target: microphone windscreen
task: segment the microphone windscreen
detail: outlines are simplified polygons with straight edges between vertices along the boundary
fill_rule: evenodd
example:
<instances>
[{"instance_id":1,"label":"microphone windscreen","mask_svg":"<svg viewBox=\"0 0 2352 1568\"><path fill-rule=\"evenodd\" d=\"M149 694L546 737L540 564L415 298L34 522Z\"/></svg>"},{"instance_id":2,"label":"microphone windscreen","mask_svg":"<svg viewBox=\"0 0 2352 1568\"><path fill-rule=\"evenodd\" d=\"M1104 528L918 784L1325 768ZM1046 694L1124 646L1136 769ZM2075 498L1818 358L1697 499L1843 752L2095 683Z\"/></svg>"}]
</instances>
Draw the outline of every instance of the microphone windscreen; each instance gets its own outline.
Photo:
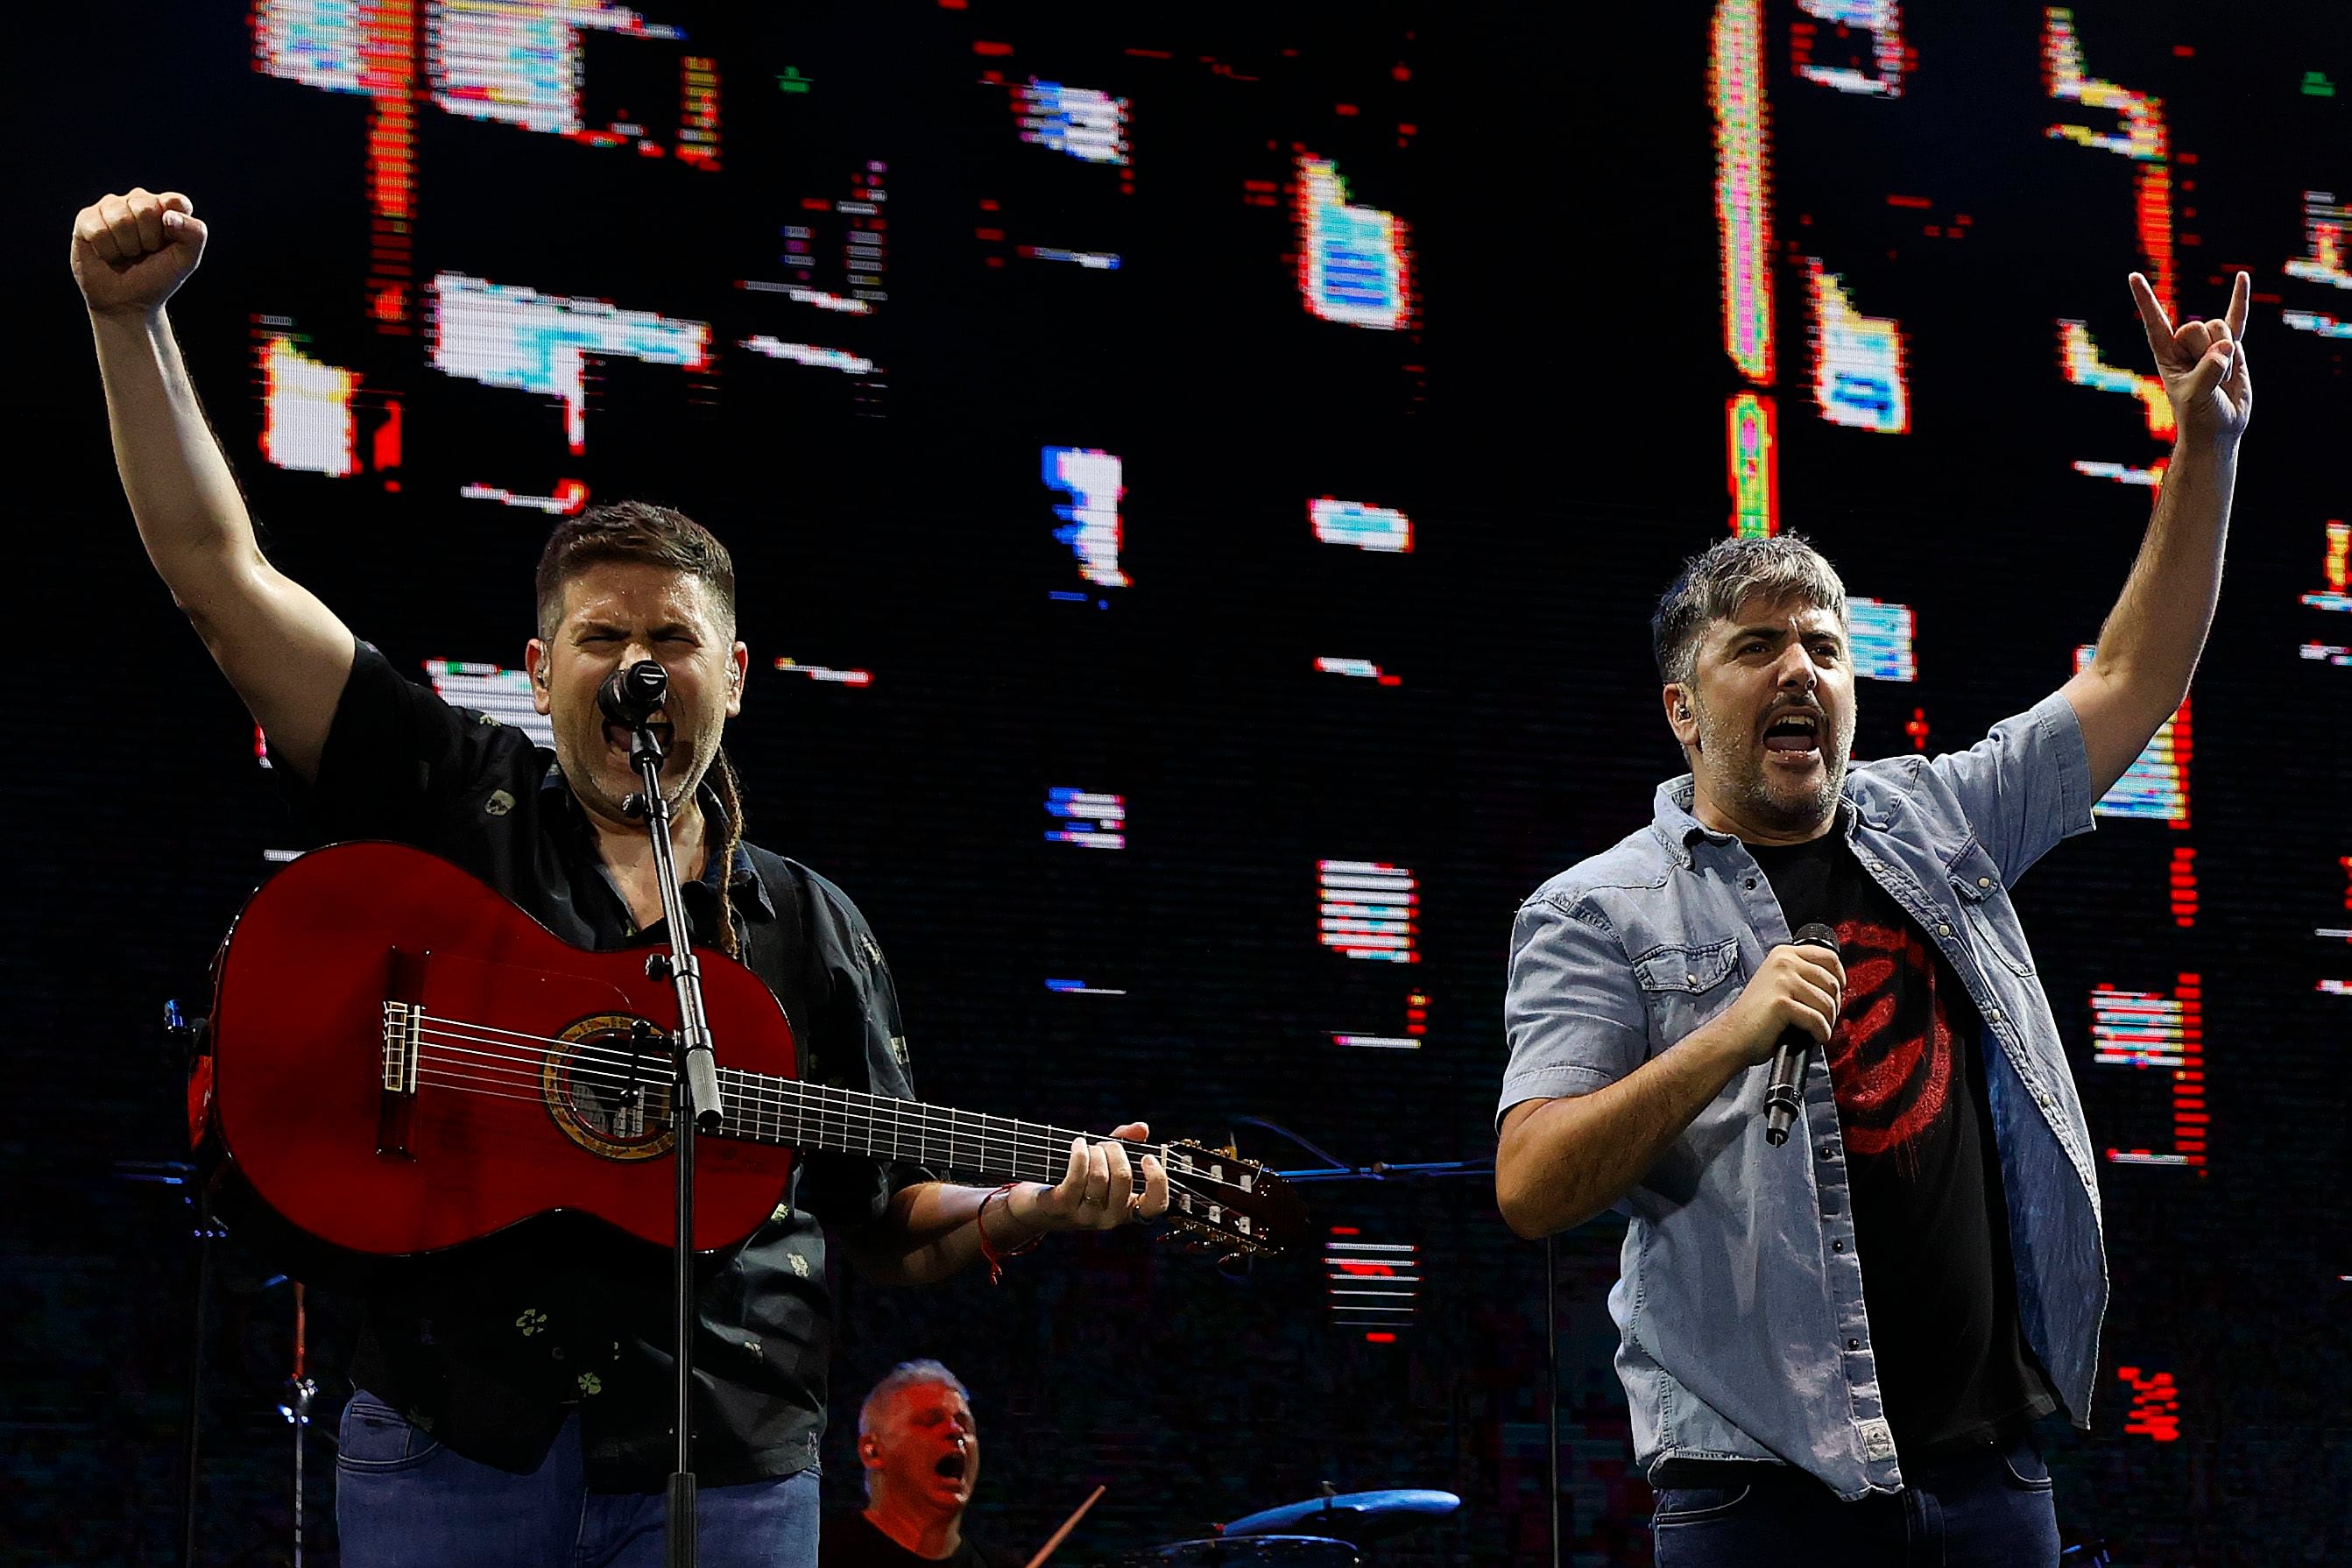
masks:
<instances>
[{"instance_id":1,"label":"microphone windscreen","mask_svg":"<svg viewBox=\"0 0 2352 1568\"><path fill-rule=\"evenodd\" d=\"M1822 922L1809 922L1795 932L1793 941L1798 943L1826 947L1834 952L1839 951L1839 942L1834 929Z\"/></svg>"}]
</instances>

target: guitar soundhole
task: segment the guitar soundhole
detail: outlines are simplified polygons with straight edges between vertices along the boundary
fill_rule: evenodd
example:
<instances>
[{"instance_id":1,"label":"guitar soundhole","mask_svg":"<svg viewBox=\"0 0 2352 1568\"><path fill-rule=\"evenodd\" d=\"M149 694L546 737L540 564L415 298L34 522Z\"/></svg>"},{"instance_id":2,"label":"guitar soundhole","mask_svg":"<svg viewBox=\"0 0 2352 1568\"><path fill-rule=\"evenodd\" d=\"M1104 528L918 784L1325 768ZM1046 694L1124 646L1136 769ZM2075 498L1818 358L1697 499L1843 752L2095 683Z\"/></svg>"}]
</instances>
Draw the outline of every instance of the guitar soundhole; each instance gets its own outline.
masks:
<instances>
[{"instance_id":1,"label":"guitar soundhole","mask_svg":"<svg viewBox=\"0 0 2352 1568\"><path fill-rule=\"evenodd\" d=\"M542 1069L542 1093L554 1120L577 1144L604 1158L627 1161L649 1159L668 1152L674 1142L670 1127L671 1065L666 1041L658 1037L642 1044L632 1039L638 1019L609 1013L583 1019L562 1031L563 1046L548 1053Z\"/></svg>"}]
</instances>

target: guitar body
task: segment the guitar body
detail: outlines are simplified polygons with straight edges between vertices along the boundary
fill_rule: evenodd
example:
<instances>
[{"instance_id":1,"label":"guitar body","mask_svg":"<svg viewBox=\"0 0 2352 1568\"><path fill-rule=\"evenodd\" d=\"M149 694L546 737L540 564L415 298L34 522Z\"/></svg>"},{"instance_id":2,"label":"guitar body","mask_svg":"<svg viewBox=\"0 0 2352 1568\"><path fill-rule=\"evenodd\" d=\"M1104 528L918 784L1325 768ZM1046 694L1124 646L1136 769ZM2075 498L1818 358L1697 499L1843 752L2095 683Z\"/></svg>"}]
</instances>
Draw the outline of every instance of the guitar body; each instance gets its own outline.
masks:
<instances>
[{"instance_id":1,"label":"guitar body","mask_svg":"<svg viewBox=\"0 0 2352 1568\"><path fill-rule=\"evenodd\" d=\"M337 1247L380 1258L439 1252L551 1211L581 1211L663 1247L673 1241L675 1198L668 1110L673 1068L667 1037L679 1016L672 984L646 977L649 948L592 953L561 940L486 884L438 858L403 845L359 841L314 851L288 865L249 900L220 956L215 979L207 1154L228 1166L282 1220ZM794 1152L775 1144L706 1134L696 1141L694 1247L710 1251L748 1237L783 1200ZM713 951L698 953L718 1068L795 1078L796 1047L779 1004L753 972Z\"/></svg>"}]
</instances>

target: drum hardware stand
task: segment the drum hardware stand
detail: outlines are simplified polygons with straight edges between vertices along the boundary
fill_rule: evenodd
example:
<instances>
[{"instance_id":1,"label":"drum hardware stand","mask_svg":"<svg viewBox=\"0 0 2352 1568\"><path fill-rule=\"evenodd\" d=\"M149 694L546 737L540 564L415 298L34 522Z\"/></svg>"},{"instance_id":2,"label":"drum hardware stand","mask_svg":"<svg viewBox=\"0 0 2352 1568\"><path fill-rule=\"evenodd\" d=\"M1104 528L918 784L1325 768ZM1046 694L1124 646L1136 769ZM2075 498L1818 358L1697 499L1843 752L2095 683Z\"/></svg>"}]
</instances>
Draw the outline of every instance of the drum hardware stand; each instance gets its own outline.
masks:
<instances>
[{"instance_id":1,"label":"drum hardware stand","mask_svg":"<svg viewBox=\"0 0 2352 1568\"><path fill-rule=\"evenodd\" d=\"M307 1347L307 1307L305 1284L298 1280L291 1282L294 1305L292 1366L287 1384L287 1400L277 1408L293 1428L292 1568L302 1568L305 1534L307 1441L311 1422L311 1406L319 1385L306 1373Z\"/></svg>"},{"instance_id":2,"label":"drum hardware stand","mask_svg":"<svg viewBox=\"0 0 2352 1568\"><path fill-rule=\"evenodd\" d=\"M674 1335L676 1468L669 1478L666 1503L665 1563L671 1568L691 1568L696 1561L696 1480L692 1462L692 1338L695 1324L693 1194L696 1131L718 1130L724 1119L696 958L680 893L671 838L671 810L659 786L664 748L649 720L667 700L667 671L649 658L621 670L599 695L605 718L632 731L631 762L643 786L623 807L646 824L670 950L648 956L647 977L675 984L680 1024L672 1040L675 1066L670 1120L676 1168L676 1232L674 1239Z\"/></svg>"}]
</instances>

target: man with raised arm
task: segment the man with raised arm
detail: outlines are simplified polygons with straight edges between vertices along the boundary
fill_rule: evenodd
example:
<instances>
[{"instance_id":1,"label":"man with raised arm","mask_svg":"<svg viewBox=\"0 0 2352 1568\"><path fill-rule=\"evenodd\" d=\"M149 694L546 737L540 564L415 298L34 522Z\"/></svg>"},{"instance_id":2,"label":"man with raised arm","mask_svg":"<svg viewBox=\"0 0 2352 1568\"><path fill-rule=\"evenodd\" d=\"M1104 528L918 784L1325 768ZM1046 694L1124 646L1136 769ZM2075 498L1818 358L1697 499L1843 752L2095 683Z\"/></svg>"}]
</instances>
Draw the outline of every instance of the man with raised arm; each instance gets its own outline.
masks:
<instances>
[{"instance_id":1,"label":"man with raised arm","mask_svg":"<svg viewBox=\"0 0 2352 1568\"><path fill-rule=\"evenodd\" d=\"M1965 752L1847 764L1855 716L1844 589L1829 563L1797 537L1724 541L1690 562L1653 619L1665 719L1691 771L1658 788L1652 825L1550 880L1521 907L1514 933L1506 1009L1510 1057L1498 1107L1497 1197L1507 1222L1528 1238L1566 1230L1614 1205L1630 1217L1612 1308L1638 1460L1658 1489L1654 1549L1659 1564L2055 1564L2059 1548L2049 1476L2029 1434L2034 1417L2059 1408L2087 1426L2106 1288L2093 1148L2052 1015L2008 890L2055 843L2093 827L2092 808L2185 697L2215 606L2237 457L2252 399L2242 337L2250 282L2240 273L2225 319L2172 324L2141 276L2129 279L2178 424L2177 445L2145 540L2085 669ZM1765 1137L1766 1065L1790 1032L1811 1044L1794 1135L1776 1148ZM1792 943L1791 933L1816 921L1836 931L1838 949Z\"/></svg>"},{"instance_id":2,"label":"man with raised arm","mask_svg":"<svg viewBox=\"0 0 2352 1568\"><path fill-rule=\"evenodd\" d=\"M552 721L552 753L413 684L266 558L176 349L164 305L201 259L206 229L184 195L136 190L87 206L75 220L69 260L90 312L118 468L149 557L267 737L282 777L321 837L397 838L453 859L575 945L608 950L667 941L647 839L621 804L637 786L625 735L603 722L595 694L613 670L651 658L668 672L664 773L692 941L740 956L777 994L815 1078L912 1099L895 988L870 929L845 894L816 873L744 842L733 774L719 749L724 722L740 711L750 654L737 638L732 562L709 532L673 510L625 502L559 524L538 566L536 631L523 655L537 709ZM554 1215L398 1276L371 1295L341 1429L337 1510L345 1561L358 1567L658 1562L667 1476L673 1465L670 1272L665 1257ZM1101 1142L1074 1142L1064 1180L988 1190L944 1184L916 1170L842 1156L807 1155L773 1217L745 1242L702 1260L697 1314L698 1536L704 1564L813 1564L818 1532L815 1463L824 1422L832 1306L825 1285L828 1229L862 1272L886 1282L927 1283L1063 1228L1108 1228L1165 1212L1166 1174L1150 1155L1135 1171L1118 1140L1149 1136L1133 1122Z\"/></svg>"}]
</instances>

